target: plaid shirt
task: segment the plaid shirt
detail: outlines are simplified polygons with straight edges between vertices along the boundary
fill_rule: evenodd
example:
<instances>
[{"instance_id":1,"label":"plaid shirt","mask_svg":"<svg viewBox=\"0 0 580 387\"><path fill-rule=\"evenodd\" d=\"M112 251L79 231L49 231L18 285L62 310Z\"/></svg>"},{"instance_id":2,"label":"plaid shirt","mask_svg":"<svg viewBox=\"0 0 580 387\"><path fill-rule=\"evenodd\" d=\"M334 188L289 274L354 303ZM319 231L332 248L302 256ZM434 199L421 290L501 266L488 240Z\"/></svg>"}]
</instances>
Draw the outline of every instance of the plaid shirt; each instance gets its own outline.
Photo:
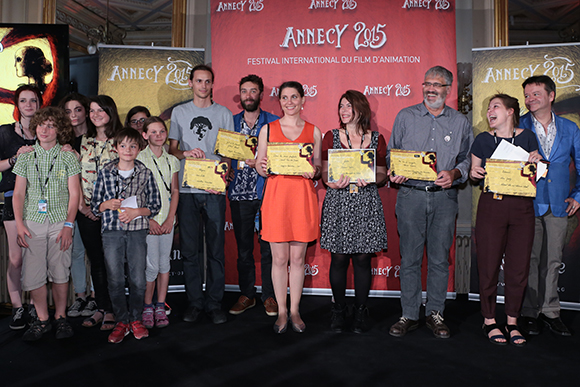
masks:
<instances>
[{"instance_id":1,"label":"plaid shirt","mask_svg":"<svg viewBox=\"0 0 580 387\"><path fill-rule=\"evenodd\" d=\"M98 216L102 215L101 231L108 230L121 230L132 231L145 230L149 229L149 219L155 216L159 211L161 207L161 200L157 185L152 173L144 164L137 160L135 162L133 174L125 179L119 174L118 165L119 159L107 163L99 172L91 201L91 210ZM111 199L125 199L133 196L137 196L137 207L150 209L151 214L146 217L135 218L128 223L124 223L119 220L118 211L106 210L102 213L99 210L99 206L104 202Z\"/></svg>"},{"instance_id":2,"label":"plaid shirt","mask_svg":"<svg viewBox=\"0 0 580 387\"><path fill-rule=\"evenodd\" d=\"M16 175L27 178L27 184L23 215L23 219L43 224L47 216L50 223L65 221L68 214L68 202L69 198L68 183L68 178L81 172L80 165L75 156L72 152L61 152L61 146L57 144L49 150L46 150L36 143L32 152L26 153L19 156L13 171ZM47 213L39 213L39 200L47 200Z\"/></svg>"}]
</instances>

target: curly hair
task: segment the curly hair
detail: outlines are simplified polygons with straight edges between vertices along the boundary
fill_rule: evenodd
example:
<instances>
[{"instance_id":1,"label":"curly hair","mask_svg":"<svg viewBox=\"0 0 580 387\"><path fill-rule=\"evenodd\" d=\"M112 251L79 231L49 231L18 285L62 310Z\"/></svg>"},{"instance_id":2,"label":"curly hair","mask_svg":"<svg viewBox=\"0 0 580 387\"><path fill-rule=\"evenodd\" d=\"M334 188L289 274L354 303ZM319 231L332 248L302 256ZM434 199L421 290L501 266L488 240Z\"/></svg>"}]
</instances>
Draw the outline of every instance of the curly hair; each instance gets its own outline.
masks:
<instances>
[{"instance_id":1,"label":"curly hair","mask_svg":"<svg viewBox=\"0 0 580 387\"><path fill-rule=\"evenodd\" d=\"M58 143L62 145L69 143L74 137L74 130L67 114L61 109L54 107L47 107L36 111L31 121L29 129L34 136L36 136L36 130L38 125L41 125L47 121L51 122L56 126L57 138Z\"/></svg>"}]
</instances>

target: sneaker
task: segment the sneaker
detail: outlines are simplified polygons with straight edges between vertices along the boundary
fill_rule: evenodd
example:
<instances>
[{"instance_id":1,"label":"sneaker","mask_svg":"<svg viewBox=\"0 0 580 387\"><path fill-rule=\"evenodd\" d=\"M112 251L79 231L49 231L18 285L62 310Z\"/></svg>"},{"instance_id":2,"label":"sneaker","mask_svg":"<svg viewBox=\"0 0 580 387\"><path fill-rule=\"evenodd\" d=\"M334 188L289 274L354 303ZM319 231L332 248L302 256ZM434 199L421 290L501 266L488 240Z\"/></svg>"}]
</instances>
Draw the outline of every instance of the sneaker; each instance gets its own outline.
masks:
<instances>
[{"instance_id":1,"label":"sneaker","mask_svg":"<svg viewBox=\"0 0 580 387\"><path fill-rule=\"evenodd\" d=\"M93 316L93 314L97 311L98 307L96 301L93 297L89 296L86 300L86 304L84 308L81 312L81 316L88 317Z\"/></svg>"},{"instance_id":2,"label":"sneaker","mask_svg":"<svg viewBox=\"0 0 580 387\"><path fill-rule=\"evenodd\" d=\"M141 321L137 320L130 323L130 329L136 339L141 340L139 339L145 338L149 336L149 333L147 329L143 324Z\"/></svg>"},{"instance_id":3,"label":"sneaker","mask_svg":"<svg viewBox=\"0 0 580 387\"><path fill-rule=\"evenodd\" d=\"M71 326L68 322L65 317L62 317L56 320L56 333L55 335L56 339L63 339L72 337L74 334L74 332Z\"/></svg>"},{"instance_id":4,"label":"sneaker","mask_svg":"<svg viewBox=\"0 0 580 387\"><path fill-rule=\"evenodd\" d=\"M189 307L184 314L183 319L186 322L191 322L195 323L199 321L200 321L201 317L202 317L201 312L201 310L195 307Z\"/></svg>"},{"instance_id":5,"label":"sneaker","mask_svg":"<svg viewBox=\"0 0 580 387\"><path fill-rule=\"evenodd\" d=\"M143 310L142 317L142 324L143 324L145 328L150 329L154 327L154 311L153 306L145 306Z\"/></svg>"},{"instance_id":6,"label":"sneaker","mask_svg":"<svg viewBox=\"0 0 580 387\"><path fill-rule=\"evenodd\" d=\"M18 330L22 329L26 327L26 320L24 314L24 310L23 306L18 308L13 308L12 311L12 316L11 321L9 325L10 328L14 330Z\"/></svg>"},{"instance_id":7,"label":"sneaker","mask_svg":"<svg viewBox=\"0 0 580 387\"><path fill-rule=\"evenodd\" d=\"M36 310L34 305L29 303L28 308L29 324L32 325L38 318Z\"/></svg>"},{"instance_id":8,"label":"sneaker","mask_svg":"<svg viewBox=\"0 0 580 387\"><path fill-rule=\"evenodd\" d=\"M130 330L129 329L129 325L121 322L118 322L115 326L115 327L111 333L108 337L108 342L116 344L122 342L125 336L129 334Z\"/></svg>"},{"instance_id":9,"label":"sneaker","mask_svg":"<svg viewBox=\"0 0 580 387\"><path fill-rule=\"evenodd\" d=\"M274 317L278 315L278 305L276 301L273 297L269 297L264 301L264 305L265 311L268 316Z\"/></svg>"},{"instance_id":10,"label":"sneaker","mask_svg":"<svg viewBox=\"0 0 580 387\"><path fill-rule=\"evenodd\" d=\"M69 308L67 312L67 316L70 317L77 317L81 316L81 313L85 307L87 303L88 302L84 299L80 297L79 296Z\"/></svg>"},{"instance_id":11,"label":"sneaker","mask_svg":"<svg viewBox=\"0 0 580 387\"><path fill-rule=\"evenodd\" d=\"M252 308L256 305L256 301L254 297L251 299L243 295L241 295L238 300L234 305L229 311L229 313L233 315L237 315L242 313L248 309Z\"/></svg>"},{"instance_id":12,"label":"sneaker","mask_svg":"<svg viewBox=\"0 0 580 387\"><path fill-rule=\"evenodd\" d=\"M450 331L444 322L444 318L439 311L432 311L430 316L428 316L426 320L426 324L432 331L435 337L442 339L446 339L450 337Z\"/></svg>"},{"instance_id":13,"label":"sneaker","mask_svg":"<svg viewBox=\"0 0 580 387\"><path fill-rule=\"evenodd\" d=\"M211 320L212 320L213 324L221 324L227 322L227 317L225 313L220 309L215 309L213 310L207 312L207 313Z\"/></svg>"},{"instance_id":14,"label":"sneaker","mask_svg":"<svg viewBox=\"0 0 580 387\"><path fill-rule=\"evenodd\" d=\"M163 328L169 325L169 321L167 317L164 305L158 305L155 309L155 326L158 328Z\"/></svg>"},{"instance_id":15,"label":"sneaker","mask_svg":"<svg viewBox=\"0 0 580 387\"><path fill-rule=\"evenodd\" d=\"M25 341L35 341L41 338L43 334L51 330L51 326L48 320L46 321L42 321L36 318L31 325L31 326L24 334L22 338Z\"/></svg>"},{"instance_id":16,"label":"sneaker","mask_svg":"<svg viewBox=\"0 0 580 387\"><path fill-rule=\"evenodd\" d=\"M164 305L166 314L168 316L170 315L172 310L170 306L169 306L166 301Z\"/></svg>"}]
</instances>

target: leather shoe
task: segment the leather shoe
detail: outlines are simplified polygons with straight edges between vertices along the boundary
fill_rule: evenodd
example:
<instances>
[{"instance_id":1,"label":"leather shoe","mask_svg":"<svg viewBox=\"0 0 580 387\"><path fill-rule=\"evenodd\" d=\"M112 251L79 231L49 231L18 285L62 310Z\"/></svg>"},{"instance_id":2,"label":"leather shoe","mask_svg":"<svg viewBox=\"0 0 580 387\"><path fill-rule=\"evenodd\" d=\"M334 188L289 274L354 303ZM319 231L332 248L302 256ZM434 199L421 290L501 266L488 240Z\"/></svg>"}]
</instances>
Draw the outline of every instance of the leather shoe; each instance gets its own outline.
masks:
<instances>
[{"instance_id":1,"label":"leather shoe","mask_svg":"<svg viewBox=\"0 0 580 387\"><path fill-rule=\"evenodd\" d=\"M254 298L251 299L243 295L241 295L238 300L229 311L229 313L233 315L237 315L242 313L248 309L253 308L256 304L256 299Z\"/></svg>"},{"instance_id":2,"label":"leather shoe","mask_svg":"<svg viewBox=\"0 0 580 387\"><path fill-rule=\"evenodd\" d=\"M562 321L560 317L552 318L550 318L542 314L541 317L542 321L547 325L548 325L552 332L558 335L565 336L572 336L571 332L567 328Z\"/></svg>"},{"instance_id":3,"label":"leather shoe","mask_svg":"<svg viewBox=\"0 0 580 387\"><path fill-rule=\"evenodd\" d=\"M426 324L432 331L435 337L442 339L446 339L450 337L450 331L444 322L443 316L441 315L439 311L432 311L430 316L428 316L426 320Z\"/></svg>"},{"instance_id":4,"label":"leather shoe","mask_svg":"<svg viewBox=\"0 0 580 387\"><path fill-rule=\"evenodd\" d=\"M540 330L539 328L537 319L532 317L523 316L520 320L520 326L523 333L527 335L533 336L538 335L540 334Z\"/></svg>"},{"instance_id":5,"label":"leather shoe","mask_svg":"<svg viewBox=\"0 0 580 387\"><path fill-rule=\"evenodd\" d=\"M396 337L400 337L404 336L407 332L414 330L418 328L419 324L417 320L412 320L405 317L401 317L398 322L392 325L389 331L389 335Z\"/></svg>"},{"instance_id":6,"label":"leather shoe","mask_svg":"<svg viewBox=\"0 0 580 387\"><path fill-rule=\"evenodd\" d=\"M198 322L201 318L201 310L195 307L189 307L184 314L183 319L186 322Z\"/></svg>"},{"instance_id":7,"label":"leather shoe","mask_svg":"<svg viewBox=\"0 0 580 387\"><path fill-rule=\"evenodd\" d=\"M211 319L214 325L215 324L221 324L227 322L227 317L225 313L220 309L217 309L206 312Z\"/></svg>"}]
</instances>

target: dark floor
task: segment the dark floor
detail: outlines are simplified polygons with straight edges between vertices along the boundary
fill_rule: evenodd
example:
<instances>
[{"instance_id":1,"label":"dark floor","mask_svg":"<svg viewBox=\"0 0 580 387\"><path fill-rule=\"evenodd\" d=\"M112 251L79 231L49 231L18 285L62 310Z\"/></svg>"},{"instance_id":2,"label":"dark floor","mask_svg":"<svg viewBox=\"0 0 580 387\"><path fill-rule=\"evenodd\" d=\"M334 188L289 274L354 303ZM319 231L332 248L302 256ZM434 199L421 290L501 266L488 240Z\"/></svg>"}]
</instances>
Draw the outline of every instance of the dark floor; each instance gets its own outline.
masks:
<instances>
[{"instance_id":1,"label":"dark floor","mask_svg":"<svg viewBox=\"0 0 580 387\"><path fill-rule=\"evenodd\" d=\"M563 321L577 334L570 338L559 337L546 330L539 336L532 338L524 348L493 346L482 335L478 302L448 300L445 316L453 336L447 340L436 340L425 325L401 339L388 336L388 328L400 315L399 300L374 298L369 301L372 329L364 334L335 334L329 331L330 297L304 296L301 305L302 316L308 328L302 335L289 331L282 335L275 335L272 330L274 318L266 316L261 305L238 316L229 315L227 324L215 326L206 318L197 324L184 323L181 318L185 302L184 293L169 295L168 302L174 309L170 317L171 325L163 330L152 329L149 338L138 341L129 336L119 345L107 344L107 333L81 327L82 318L71 319L76 333L72 339L56 341L53 330L37 343L26 343L21 340L22 333L8 329L9 318L0 319L0 386L145 386L446 386L580 386L580 313L570 311L562 311ZM224 303L226 309L235 302L238 294L226 293Z\"/></svg>"}]
</instances>

